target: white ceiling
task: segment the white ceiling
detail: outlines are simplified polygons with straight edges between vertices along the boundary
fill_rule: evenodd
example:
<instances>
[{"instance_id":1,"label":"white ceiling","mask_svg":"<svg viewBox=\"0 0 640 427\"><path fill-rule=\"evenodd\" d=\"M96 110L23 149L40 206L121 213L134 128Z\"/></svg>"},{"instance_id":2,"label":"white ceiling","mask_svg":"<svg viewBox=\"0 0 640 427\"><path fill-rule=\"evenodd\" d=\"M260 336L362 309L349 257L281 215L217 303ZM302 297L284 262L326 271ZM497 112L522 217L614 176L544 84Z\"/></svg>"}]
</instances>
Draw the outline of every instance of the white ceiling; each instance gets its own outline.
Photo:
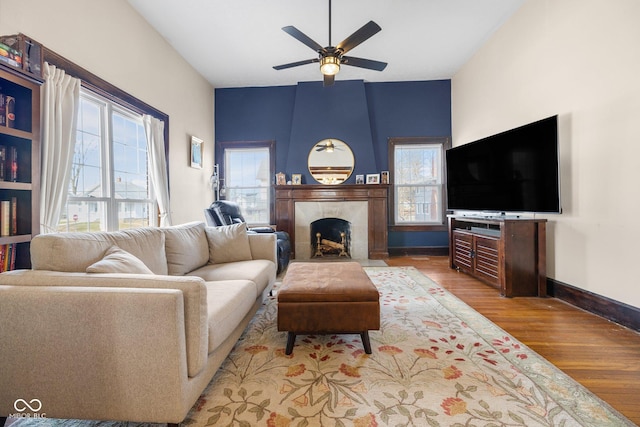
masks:
<instances>
[{"instance_id":1,"label":"white ceiling","mask_svg":"<svg viewBox=\"0 0 640 427\"><path fill-rule=\"evenodd\" d=\"M318 57L315 52L283 31L282 27L292 25L323 46L328 46L329 0L128 0L131 5L201 74L215 87L240 87L294 85L301 81L322 81L317 63L277 71L272 66ZM381 31L348 53L353 56L387 62L387 68L382 72L343 66L335 80L364 80L370 82L451 79L459 69L526 0L332 0L332 44L336 45L370 20L383 27Z\"/></svg>"}]
</instances>

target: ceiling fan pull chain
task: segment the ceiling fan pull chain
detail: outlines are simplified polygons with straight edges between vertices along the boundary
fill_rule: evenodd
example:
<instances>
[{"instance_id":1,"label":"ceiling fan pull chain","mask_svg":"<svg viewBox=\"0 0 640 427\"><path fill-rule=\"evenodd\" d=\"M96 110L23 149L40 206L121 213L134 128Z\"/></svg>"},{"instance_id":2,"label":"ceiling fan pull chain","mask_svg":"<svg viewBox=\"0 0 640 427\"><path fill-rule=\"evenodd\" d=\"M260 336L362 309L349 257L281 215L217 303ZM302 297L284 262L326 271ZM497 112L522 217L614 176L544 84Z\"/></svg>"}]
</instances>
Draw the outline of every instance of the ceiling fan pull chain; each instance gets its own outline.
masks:
<instances>
[{"instance_id":1,"label":"ceiling fan pull chain","mask_svg":"<svg viewBox=\"0 0 640 427\"><path fill-rule=\"evenodd\" d=\"M328 36L329 42L329 46L332 46L331 36L332 32L332 2L333 1L329 0L329 38Z\"/></svg>"}]
</instances>

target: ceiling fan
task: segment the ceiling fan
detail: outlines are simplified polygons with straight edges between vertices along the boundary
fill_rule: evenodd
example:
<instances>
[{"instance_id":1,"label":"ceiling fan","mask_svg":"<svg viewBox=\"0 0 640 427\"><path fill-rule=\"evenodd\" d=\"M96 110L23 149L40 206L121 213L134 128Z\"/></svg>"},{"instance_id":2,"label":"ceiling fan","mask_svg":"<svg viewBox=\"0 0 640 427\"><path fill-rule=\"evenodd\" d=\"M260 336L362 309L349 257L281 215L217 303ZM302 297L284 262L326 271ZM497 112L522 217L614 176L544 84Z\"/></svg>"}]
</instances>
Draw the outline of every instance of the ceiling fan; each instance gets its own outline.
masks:
<instances>
[{"instance_id":1,"label":"ceiling fan","mask_svg":"<svg viewBox=\"0 0 640 427\"><path fill-rule=\"evenodd\" d=\"M379 71L384 70L388 63L343 55L380 31L381 27L372 20L367 23L344 40L335 46L331 46L331 0L329 0L329 46L323 47L292 25L281 28L287 33L318 53L318 58L309 59L272 67L277 70L280 70L313 63L320 63L320 70L324 77L323 82L324 86L330 86L334 84L335 76L339 71L341 65L346 65Z\"/></svg>"},{"instance_id":2,"label":"ceiling fan","mask_svg":"<svg viewBox=\"0 0 640 427\"><path fill-rule=\"evenodd\" d=\"M316 151L322 151L326 150L328 152L333 152L335 148L336 149L338 150L342 150L342 148L338 147L335 146L332 140L328 140L327 143L323 144L317 144L316 147Z\"/></svg>"}]
</instances>

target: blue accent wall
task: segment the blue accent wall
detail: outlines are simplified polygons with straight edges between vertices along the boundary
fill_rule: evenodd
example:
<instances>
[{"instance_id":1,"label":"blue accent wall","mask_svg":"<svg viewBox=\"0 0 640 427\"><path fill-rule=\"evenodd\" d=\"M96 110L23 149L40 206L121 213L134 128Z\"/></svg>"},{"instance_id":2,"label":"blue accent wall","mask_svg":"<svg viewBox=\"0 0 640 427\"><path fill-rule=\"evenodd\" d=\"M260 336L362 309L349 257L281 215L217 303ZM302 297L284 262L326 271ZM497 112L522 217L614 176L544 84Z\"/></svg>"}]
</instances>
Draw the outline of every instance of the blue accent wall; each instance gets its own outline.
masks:
<instances>
[{"instance_id":1,"label":"blue accent wall","mask_svg":"<svg viewBox=\"0 0 640 427\"><path fill-rule=\"evenodd\" d=\"M303 173L303 183L317 183L310 176L306 167L308 154L317 141L327 138L343 139L352 149L356 160L355 171L347 182L355 183L355 174L377 173L388 168L388 138L417 136L436 137L449 137L451 133L451 80L404 82L367 83L361 80L336 81L334 86L324 88L321 82L302 82L295 86L229 88L215 89L215 133L217 142L232 141L276 140L276 172L284 172L289 180L292 173ZM448 245L447 232L389 232L389 247L440 247Z\"/></svg>"}]
</instances>

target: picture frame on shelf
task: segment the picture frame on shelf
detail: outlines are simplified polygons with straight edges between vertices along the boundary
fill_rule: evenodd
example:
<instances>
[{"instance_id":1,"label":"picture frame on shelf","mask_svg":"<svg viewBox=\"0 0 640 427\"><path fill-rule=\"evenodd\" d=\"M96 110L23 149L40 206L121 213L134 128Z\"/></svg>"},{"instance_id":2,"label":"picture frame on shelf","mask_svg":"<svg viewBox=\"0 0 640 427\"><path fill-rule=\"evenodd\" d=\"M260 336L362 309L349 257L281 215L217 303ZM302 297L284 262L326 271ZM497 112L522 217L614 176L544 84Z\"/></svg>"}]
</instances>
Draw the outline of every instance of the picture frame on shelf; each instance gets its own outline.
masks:
<instances>
[{"instance_id":1,"label":"picture frame on shelf","mask_svg":"<svg viewBox=\"0 0 640 427\"><path fill-rule=\"evenodd\" d=\"M389 184L389 171L382 171L381 174L381 184Z\"/></svg>"},{"instance_id":2,"label":"picture frame on shelf","mask_svg":"<svg viewBox=\"0 0 640 427\"><path fill-rule=\"evenodd\" d=\"M301 185L302 181L302 175L300 174L292 174L292 185Z\"/></svg>"},{"instance_id":3,"label":"picture frame on shelf","mask_svg":"<svg viewBox=\"0 0 640 427\"><path fill-rule=\"evenodd\" d=\"M380 182L380 174L367 174L366 177L366 184L379 184Z\"/></svg>"},{"instance_id":4,"label":"picture frame on shelf","mask_svg":"<svg viewBox=\"0 0 640 427\"><path fill-rule=\"evenodd\" d=\"M202 154L203 146L203 140L192 135L191 140L191 157L190 155L191 162L190 166L193 168L202 169L203 167L203 152Z\"/></svg>"},{"instance_id":5,"label":"picture frame on shelf","mask_svg":"<svg viewBox=\"0 0 640 427\"><path fill-rule=\"evenodd\" d=\"M286 185L286 177L285 173L281 172L276 174L276 185Z\"/></svg>"},{"instance_id":6,"label":"picture frame on shelf","mask_svg":"<svg viewBox=\"0 0 640 427\"><path fill-rule=\"evenodd\" d=\"M356 175L356 184L363 184L365 183L364 176L365 175L359 174L361 175Z\"/></svg>"}]
</instances>

